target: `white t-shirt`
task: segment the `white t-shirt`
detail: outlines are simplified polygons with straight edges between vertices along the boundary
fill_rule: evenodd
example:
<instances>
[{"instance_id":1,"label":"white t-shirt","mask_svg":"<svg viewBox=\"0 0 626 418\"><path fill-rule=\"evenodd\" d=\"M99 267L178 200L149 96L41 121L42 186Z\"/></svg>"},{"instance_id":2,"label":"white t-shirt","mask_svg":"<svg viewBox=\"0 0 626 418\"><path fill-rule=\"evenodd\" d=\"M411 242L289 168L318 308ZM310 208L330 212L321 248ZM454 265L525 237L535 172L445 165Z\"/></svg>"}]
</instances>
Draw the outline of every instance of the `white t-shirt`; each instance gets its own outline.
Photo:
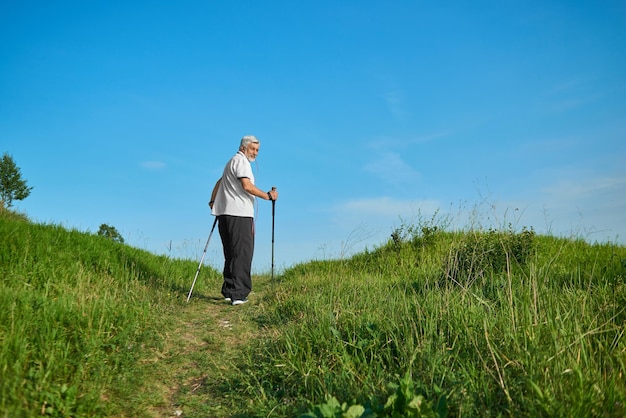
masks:
<instances>
[{"instance_id":1,"label":"white t-shirt","mask_svg":"<svg viewBox=\"0 0 626 418\"><path fill-rule=\"evenodd\" d=\"M240 150L227 164L224 170L220 185L216 194L212 210L212 214L216 216L225 215L248 217L254 217L254 207L255 197L244 190L240 179L247 178L254 184L255 179L252 170L251 164L243 153Z\"/></svg>"}]
</instances>

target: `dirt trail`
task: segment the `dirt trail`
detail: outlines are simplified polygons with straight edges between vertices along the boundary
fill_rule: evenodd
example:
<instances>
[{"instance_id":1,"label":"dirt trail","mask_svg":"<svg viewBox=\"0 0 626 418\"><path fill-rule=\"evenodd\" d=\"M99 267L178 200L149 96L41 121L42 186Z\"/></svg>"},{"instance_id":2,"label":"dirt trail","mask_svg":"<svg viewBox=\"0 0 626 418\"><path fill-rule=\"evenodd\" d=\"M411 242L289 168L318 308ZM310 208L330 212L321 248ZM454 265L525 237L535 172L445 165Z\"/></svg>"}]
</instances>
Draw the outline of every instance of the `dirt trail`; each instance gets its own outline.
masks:
<instances>
[{"instance_id":1,"label":"dirt trail","mask_svg":"<svg viewBox=\"0 0 626 418\"><path fill-rule=\"evenodd\" d=\"M210 295L194 294L189 303L172 318L172 325L165 335L163 350L155 355L151 365L151 372L156 378L148 384L154 385L153 390L158 393L161 399L149 411L150 417L200 417L204 416L219 417L232 416L232 410L226 404L228 400L220 386L240 351L250 340L260 336L261 331L254 320L256 313L261 307L262 291L257 290L250 295L250 303L238 306L232 306L221 297L217 291ZM255 279L255 289L263 287L263 279Z\"/></svg>"}]
</instances>

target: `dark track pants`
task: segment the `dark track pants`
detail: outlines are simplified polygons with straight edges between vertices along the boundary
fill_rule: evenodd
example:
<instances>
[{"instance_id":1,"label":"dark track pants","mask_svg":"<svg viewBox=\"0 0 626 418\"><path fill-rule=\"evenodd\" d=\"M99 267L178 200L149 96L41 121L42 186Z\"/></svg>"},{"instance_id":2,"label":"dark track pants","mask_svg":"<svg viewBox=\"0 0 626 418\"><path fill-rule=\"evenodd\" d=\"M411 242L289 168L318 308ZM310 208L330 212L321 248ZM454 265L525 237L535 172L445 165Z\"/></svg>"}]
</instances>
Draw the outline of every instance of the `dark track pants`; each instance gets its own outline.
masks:
<instances>
[{"instance_id":1,"label":"dark track pants","mask_svg":"<svg viewBox=\"0 0 626 418\"><path fill-rule=\"evenodd\" d=\"M224 280L221 292L224 297L229 297L233 300L241 300L246 298L252 289L251 268L254 249L254 222L253 218L222 215L218 217L219 223L218 228L222 242L225 260L223 272L223 276Z\"/></svg>"}]
</instances>

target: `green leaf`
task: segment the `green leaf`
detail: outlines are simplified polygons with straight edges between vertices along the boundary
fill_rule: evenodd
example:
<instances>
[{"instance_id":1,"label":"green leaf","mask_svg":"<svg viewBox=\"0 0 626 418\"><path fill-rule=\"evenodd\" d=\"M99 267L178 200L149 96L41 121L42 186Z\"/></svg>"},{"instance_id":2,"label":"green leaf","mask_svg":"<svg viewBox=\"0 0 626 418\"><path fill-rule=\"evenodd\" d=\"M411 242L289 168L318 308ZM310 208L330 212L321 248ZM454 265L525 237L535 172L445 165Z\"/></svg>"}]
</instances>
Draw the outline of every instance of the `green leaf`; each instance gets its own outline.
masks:
<instances>
[{"instance_id":1,"label":"green leaf","mask_svg":"<svg viewBox=\"0 0 626 418\"><path fill-rule=\"evenodd\" d=\"M352 405L343 415L344 418L361 418L365 411L365 408L361 405Z\"/></svg>"}]
</instances>

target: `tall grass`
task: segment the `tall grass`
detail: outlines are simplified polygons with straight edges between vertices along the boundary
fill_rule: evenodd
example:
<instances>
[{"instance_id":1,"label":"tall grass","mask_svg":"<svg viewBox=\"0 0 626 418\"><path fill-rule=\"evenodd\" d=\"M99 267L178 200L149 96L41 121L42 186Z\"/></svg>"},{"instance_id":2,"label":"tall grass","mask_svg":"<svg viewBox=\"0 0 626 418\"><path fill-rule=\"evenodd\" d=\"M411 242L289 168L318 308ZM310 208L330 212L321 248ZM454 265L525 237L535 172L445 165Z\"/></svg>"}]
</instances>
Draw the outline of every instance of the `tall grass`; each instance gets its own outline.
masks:
<instances>
[{"instance_id":1,"label":"tall grass","mask_svg":"<svg viewBox=\"0 0 626 418\"><path fill-rule=\"evenodd\" d=\"M217 376L192 375L207 386L206 397L223 405L197 406L198 410L222 411L222 416L315 416L319 417L414 416L596 416L619 417L626 415L626 247L619 245L537 235L530 229L451 231L433 221L403 226L392 233L388 242L344 260L315 261L290 267L251 304L236 311L237 318L264 329L252 342L215 369ZM150 408L163 402L153 384L149 362L184 309L187 317L195 311L183 302L197 262L159 257L95 235L51 225L31 224L26 218L2 215L0 225L0 417L59 416L148 416ZM207 369L220 358L209 343L202 351L188 354ZM178 398L184 400L190 389L182 387ZM183 409L192 417L191 400ZM216 356L202 363L201 356Z\"/></svg>"},{"instance_id":2,"label":"tall grass","mask_svg":"<svg viewBox=\"0 0 626 418\"><path fill-rule=\"evenodd\" d=\"M168 310L174 309L181 290L181 279L189 274L189 263L155 256L98 236L53 225L35 225L26 220L0 216L0 332L0 416L10 417L53 416L140 416L146 406L159 401L154 399L142 399L145 384L141 360L162 341L160 333Z\"/></svg>"},{"instance_id":3,"label":"tall grass","mask_svg":"<svg viewBox=\"0 0 626 418\"><path fill-rule=\"evenodd\" d=\"M536 236L532 230L476 231L453 233L428 226L392 236L389 242L374 251L362 253L349 260L306 263L286 271L276 292L268 298L263 322L281 329L277 338L260 343L247 371L259 382L267 382L262 392L277 394L276 404L290 404L294 411L310 406L322 404L331 397L385 414L384 405L389 396L389 385L408 373L417 385L416 392L424 395L435 407L444 396L451 416L623 416L626 411L626 340L624 336L626 321L626 249L622 246Z\"/></svg>"}]
</instances>

